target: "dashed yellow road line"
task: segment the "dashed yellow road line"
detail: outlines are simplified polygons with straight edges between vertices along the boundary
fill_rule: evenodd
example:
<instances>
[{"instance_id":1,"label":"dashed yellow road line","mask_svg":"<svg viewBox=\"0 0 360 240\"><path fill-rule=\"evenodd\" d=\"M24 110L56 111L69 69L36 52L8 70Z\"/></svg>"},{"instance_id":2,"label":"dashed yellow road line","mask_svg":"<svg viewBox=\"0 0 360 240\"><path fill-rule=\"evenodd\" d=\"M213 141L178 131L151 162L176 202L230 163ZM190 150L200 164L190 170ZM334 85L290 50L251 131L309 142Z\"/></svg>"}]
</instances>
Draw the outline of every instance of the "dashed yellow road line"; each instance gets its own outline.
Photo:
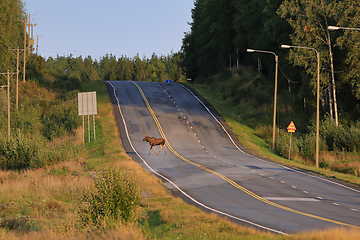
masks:
<instances>
[{"instance_id":1,"label":"dashed yellow road line","mask_svg":"<svg viewBox=\"0 0 360 240\"><path fill-rule=\"evenodd\" d=\"M187 159L175 151L170 144L165 135L159 122L148 101L145 95L140 86L136 82L132 82L138 89L151 115L154 120L161 135L161 137L165 139L166 145L171 152L176 156L182 160L188 163L196 166L200 168L221 178L238 189L249 195L254 198L267 204L290 212L305 216L324 221L336 224L343 226L351 227L360 229L360 227L330 219L323 217L307 213L292 209L273 202L261 197L247 189L238 184L234 181L223 175L204 166L191 161Z\"/></svg>"}]
</instances>

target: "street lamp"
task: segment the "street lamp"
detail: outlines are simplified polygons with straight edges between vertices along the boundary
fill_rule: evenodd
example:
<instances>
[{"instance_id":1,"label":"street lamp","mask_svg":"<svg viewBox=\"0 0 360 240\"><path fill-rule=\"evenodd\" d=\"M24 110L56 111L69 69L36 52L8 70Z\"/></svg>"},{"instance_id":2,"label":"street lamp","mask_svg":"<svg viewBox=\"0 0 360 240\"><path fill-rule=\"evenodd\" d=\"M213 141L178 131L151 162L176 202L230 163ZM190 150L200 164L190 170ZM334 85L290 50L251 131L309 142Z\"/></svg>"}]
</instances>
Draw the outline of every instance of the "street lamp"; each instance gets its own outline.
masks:
<instances>
[{"instance_id":1,"label":"street lamp","mask_svg":"<svg viewBox=\"0 0 360 240\"><path fill-rule=\"evenodd\" d=\"M352 28L344 27L332 26L328 26L328 30L338 30L342 29L347 30L356 30L360 31L360 28Z\"/></svg>"},{"instance_id":2,"label":"street lamp","mask_svg":"<svg viewBox=\"0 0 360 240\"><path fill-rule=\"evenodd\" d=\"M316 168L320 167L319 166L319 102L320 96L319 98L320 92L320 55L318 51L314 48L310 47L292 46L288 45L281 45L281 48L298 48L314 50L316 52L317 58L317 104L316 123Z\"/></svg>"},{"instance_id":3,"label":"street lamp","mask_svg":"<svg viewBox=\"0 0 360 240\"><path fill-rule=\"evenodd\" d=\"M272 54L275 56L275 61L276 65L275 70L275 83L274 100L274 106L273 123L273 128L272 145L272 150L276 149L275 148L275 136L276 120L276 116L277 98L277 87L278 69L278 57L274 52L268 51L257 50L251 49L247 49L247 52L254 53L252 52L256 52Z\"/></svg>"}]
</instances>

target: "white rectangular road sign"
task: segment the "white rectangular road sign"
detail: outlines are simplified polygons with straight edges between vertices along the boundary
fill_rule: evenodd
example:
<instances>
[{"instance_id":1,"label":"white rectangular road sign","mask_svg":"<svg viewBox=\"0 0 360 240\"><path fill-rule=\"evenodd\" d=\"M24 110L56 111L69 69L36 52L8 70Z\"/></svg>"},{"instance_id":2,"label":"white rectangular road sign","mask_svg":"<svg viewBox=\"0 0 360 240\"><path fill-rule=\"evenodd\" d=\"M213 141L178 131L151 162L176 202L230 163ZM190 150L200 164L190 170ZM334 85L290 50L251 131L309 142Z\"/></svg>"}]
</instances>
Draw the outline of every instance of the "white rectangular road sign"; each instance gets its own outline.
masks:
<instances>
[{"instance_id":1,"label":"white rectangular road sign","mask_svg":"<svg viewBox=\"0 0 360 240\"><path fill-rule=\"evenodd\" d=\"M78 110L79 116L90 115L97 115L97 108L96 91L92 91L94 92L86 92L78 93Z\"/></svg>"},{"instance_id":2,"label":"white rectangular road sign","mask_svg":"<svg viewBox=\"0 0 360 240\"><path fill-rule=\"evenodd\" d=\"M82 118L83 120L83 139L85 142L85 133L84 116L88 116L88 133L89 137L88 138L90 143L90 120L89 116L93 114L94 130L94 140L96 140L95 127L95 115L97 115L97 108L96 91L92 91L94 92L88 92L78 93L78 112L79 116L83 116Z\"/></svg>"}]
</instances>

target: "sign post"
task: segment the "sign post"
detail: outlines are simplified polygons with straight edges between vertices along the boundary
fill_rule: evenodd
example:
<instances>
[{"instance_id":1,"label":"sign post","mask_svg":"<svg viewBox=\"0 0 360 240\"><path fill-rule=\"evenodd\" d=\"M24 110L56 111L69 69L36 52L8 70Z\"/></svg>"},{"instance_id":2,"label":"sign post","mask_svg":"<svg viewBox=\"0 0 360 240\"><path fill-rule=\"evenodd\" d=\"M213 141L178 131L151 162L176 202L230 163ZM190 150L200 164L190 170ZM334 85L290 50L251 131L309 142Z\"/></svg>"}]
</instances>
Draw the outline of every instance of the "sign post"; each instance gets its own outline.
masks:
<instances>
[{"instance_id":1,"label":"sign post","mask_svg":"<svg viewBox=\"0 0 360 240\"><path fill-rule=\"evenodd\" d=\"M291 146L292 136L292 132L293 134L296 130L296 128L292 120L291 122L287 128L287 129L290 134L290 138L289 151L289 161L290 159Z\"/></svg>"},{"instance_id":2,"label":"sign post","mask_svg":"<svg viewBox=\"0 0 360 240\"><path fill-rule=\"evenodd\" d=\"M79 116L82 116L83 120L83 141L85 142L84 116L87 115L88 117L88 139L90 143L90 115L93 115L94 129L94 140L96 140L95 127L95 116L97 113L97 111L96 90L92 92L88 92L78 93L78 106Z\"/></svg>"}]
</instances>

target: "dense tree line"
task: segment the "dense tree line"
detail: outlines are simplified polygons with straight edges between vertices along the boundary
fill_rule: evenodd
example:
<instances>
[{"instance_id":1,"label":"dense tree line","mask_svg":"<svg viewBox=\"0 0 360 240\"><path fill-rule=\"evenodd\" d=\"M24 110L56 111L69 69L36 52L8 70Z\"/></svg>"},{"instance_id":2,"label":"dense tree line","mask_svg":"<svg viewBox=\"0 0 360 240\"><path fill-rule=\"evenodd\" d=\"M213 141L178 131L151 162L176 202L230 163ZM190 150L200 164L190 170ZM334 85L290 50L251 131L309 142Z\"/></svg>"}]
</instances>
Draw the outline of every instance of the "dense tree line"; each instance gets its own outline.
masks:
<instances>
[{"instance_id":1,"label":"dense tree line","mask_svg":"<svg viewBox=\"0 0 360 240\"><path fill-rule=\"evenodd\" d=\"M359 66L360 50L359 44L360 32L345 30L330 32L327 26L360 27L360 2L351 0L338 1L332 0L226 0L195 0L192 12L191 30L183 38L182 52L184 56L184 66L189 77L193 78L200 82L208 83L212 81L209 76L235 68L240 65L253 66L267 76L266 86L273 85L274 59L263 54L245 52L248 48L275 52L279 57L280 72L278 89L280 94L291 94L292 99L286 103L296 109L307 117L306 122L310 119L314 110L317 76L317 61L315 52L307 49L280 49L282 44L315 48L320 53L321 71L321 87L320 87L322 111L323 116L328 114L338 123L338 114L344 120L358 121L360 92L360 70ZM227 81L225 77L219 81Z\"/></svg>"},{"instance_id":2,"label":"dense tree line","mask_svg":"<svg viewBox=\"0 0 360 240\"><path fill-rule=\"evenodd\" d=\"M84 58L81 56L75 58L71 55L66 57L64 56L51 57L46 60L45 65L49 73L56 76L65 75L78 79L79 81L94 80L101 80L105 81L120 80L153 81L159 81L164 82L168 79L175 81L182 81L186 80L184 72L181 66L182 59L180 54L176 53L172 53L167 56L161 56L159 57L154 53L150 59L145 57L141 58L137 54L135 57L131 58L124 56L117 58L111 54L107 54L98 61L93 59L89 56Z\"/></svg>"}]
</instances>

